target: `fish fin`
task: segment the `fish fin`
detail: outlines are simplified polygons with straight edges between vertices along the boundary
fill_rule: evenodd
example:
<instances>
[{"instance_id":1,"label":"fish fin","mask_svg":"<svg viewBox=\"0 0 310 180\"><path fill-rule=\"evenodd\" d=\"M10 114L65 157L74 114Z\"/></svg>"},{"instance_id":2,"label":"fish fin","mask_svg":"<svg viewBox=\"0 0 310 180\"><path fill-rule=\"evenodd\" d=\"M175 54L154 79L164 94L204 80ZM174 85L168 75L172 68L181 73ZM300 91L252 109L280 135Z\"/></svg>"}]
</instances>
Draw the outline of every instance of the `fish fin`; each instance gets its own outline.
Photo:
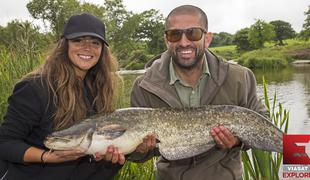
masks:
<instances>
[{"instance_id":1,"label":"fish fin","mask_svg":"<svg viewBox=\"0 0 310 180\"><path fill-rule=\"evenodd\" d=\"M92 142L92 137L94 133L95 129L94 131L94 128L91 128L87 131L86 136L83 137L83 138L77 147L77 149L78 147L80 151L84 152L88 151L87 150L90 146Z\"/></svg>"},{"instance_id":2,"label":"fish fin","mask_svg":"<svg viewBox=\"0 0 310 180\"><path fill-rule=\"evenodd\" d=\"M110 125L106 125L97 129L97 134L102 135L104 135L106 139L111 140L115 139L115 138L119 137L125 133L127 129L122 126L118 124L108 124Z\"/></svg>"}]
</instances>

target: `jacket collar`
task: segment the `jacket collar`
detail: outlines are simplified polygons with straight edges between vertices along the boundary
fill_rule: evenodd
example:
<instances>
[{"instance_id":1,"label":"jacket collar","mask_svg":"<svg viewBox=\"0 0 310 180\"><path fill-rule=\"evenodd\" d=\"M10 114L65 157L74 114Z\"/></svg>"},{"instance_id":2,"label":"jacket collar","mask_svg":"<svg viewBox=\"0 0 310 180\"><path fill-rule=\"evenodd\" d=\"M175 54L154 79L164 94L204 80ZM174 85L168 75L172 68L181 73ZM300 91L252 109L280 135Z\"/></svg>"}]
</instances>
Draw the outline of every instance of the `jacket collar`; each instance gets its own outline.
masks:
<instances>
[{"instance_id":1,"label":"jacket collar","mask_svg":"<svg viewBox=\"0 0 310 180\"><path fill-rule=\"evenodd\" d=\"M170 81L169 68L170 59L171 57L167 50L163 53L162 53L159 59L154 59L147 63L148 66L145 73L144 78L141 82L140 86L150 92L156 95L164 101L171 107L182 107L176 91L174 87L169 84ZM223 60L215 55L210 51L206 49L205 53L208 64L209 70L211 75L208 78L206 86L204 90L204 93L201 98L201 103L205 105L210 103L222 84L223 84L226 78L228 69L228 63L223 61Z\"/></svg>"}]
</instances>

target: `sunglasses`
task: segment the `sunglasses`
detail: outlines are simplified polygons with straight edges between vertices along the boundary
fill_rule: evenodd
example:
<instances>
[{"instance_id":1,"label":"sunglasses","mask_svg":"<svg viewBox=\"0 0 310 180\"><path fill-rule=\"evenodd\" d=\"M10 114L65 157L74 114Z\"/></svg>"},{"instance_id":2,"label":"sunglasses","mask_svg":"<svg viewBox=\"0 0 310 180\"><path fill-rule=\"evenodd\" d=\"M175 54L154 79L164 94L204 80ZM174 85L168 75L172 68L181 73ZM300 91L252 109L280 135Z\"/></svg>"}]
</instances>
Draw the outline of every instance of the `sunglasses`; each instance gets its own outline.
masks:
<instances>
[{"instance_id":1,"label":"sunglasses","mask_svg":"<svg viewBox=\"0 0 310 180\"><path fill-rule=\"evenodd\" d=\"M169 42L176 42L182 39L182 35L184 32L188 40L193 41L197 41L201 39L203 34L207 32L205 29L197 27L193 27L195 28L182 29L178 29L166 30L165 33L166 37Z\"/></svg>"}]
</instances>

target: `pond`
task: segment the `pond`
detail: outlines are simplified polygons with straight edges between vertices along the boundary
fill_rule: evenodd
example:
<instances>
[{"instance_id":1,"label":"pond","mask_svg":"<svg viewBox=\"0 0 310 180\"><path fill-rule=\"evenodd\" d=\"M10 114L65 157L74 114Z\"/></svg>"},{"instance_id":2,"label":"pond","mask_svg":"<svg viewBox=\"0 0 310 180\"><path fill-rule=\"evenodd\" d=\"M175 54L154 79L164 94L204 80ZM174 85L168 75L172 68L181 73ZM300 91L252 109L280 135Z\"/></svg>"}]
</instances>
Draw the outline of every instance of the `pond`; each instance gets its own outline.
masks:
<instances>
[{"instance_id":1,"label":"pond","mask_svg":"<svg viewBox=\"0 0 310 180\"><path fill-rule=\"evenodd\" d=\"M277 102L282 103L282 107L290 111L289 126L288 134L310 134L310 65L304 64L306 65L293 65L287 68L279 70L254 70L258 85L257 90L258 95L263 99L264 97L263 92L262 81L264 76L267 84L268 93L270 102L273 102L274 92L277 96ZM140 74L144 72L140 70L141 71L125 71L121 74L125 77L125 84L131 84L137 75L132 74ZM129 101L130 92L126 91L125 98ZM129 87L125 89L130 89Z\"/></svg>"},{"instance_id":2,"label":"pond","mask_svg":"<svg viewBox=\"0 0 310 180\"><path fill-rule=\"evenodd\" d=\"M303 65L293 65L285 69L277 70L270 70L266 71L260 70L254 70L258 85L258 93L261 98L263 98L263 93L262 80L264 76L267 83L267 87L269 96L269 100L273 100L274 92L277 96L277 102L282 103L282 106L290 112L289 125L288 134L310 134L310 64L305 64Z\"/></svg>"}]
</instances>

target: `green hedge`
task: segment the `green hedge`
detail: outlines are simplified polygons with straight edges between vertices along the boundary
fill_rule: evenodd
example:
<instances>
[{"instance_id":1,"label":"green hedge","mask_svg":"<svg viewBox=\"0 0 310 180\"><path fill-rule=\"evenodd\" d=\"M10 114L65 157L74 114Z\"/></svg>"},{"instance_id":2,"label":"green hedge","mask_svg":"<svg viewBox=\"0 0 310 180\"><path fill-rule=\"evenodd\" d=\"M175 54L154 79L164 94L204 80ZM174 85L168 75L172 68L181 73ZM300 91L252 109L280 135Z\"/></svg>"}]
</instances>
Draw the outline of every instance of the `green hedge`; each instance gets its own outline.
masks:
<instances>
[{"instance_id":1,"label":"green hedge","mask_svg":"<svg viewBox=\"0 0 310 180\"><path fill-rule=\"evenodd\" d=\"M288 58L282 53L278 50L274 49L271 50L267 49L263 49L261 50L257 50L245 53L237 60L239 62L238 63L251 69L257 69L257 68L261 69L276 68L280 68L284 67L288 65Z\"/></svg>"}]
</instances>

